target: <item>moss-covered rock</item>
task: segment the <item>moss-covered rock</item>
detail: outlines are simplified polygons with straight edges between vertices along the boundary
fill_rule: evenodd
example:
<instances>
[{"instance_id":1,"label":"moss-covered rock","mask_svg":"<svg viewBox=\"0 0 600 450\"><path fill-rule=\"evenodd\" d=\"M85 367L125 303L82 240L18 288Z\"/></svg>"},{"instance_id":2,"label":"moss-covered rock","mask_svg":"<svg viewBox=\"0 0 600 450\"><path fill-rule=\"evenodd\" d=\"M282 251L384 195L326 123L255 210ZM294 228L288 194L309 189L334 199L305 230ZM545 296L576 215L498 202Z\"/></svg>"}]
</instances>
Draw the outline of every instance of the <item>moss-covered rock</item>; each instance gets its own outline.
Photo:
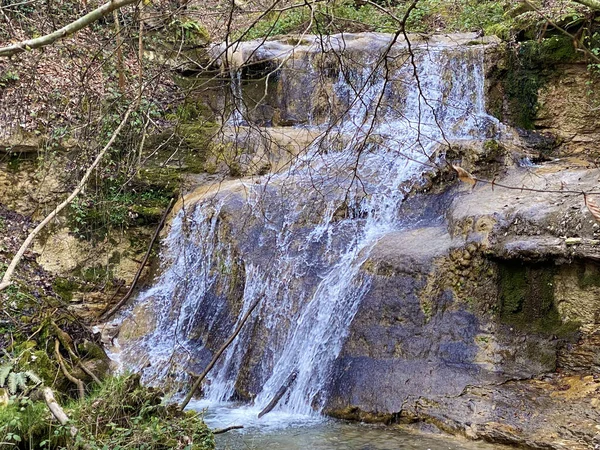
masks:
<instances>
[{"instance_id":1,"label":"moss-covered rock","mask_svg":"<svg viewBox=\"0 0 600 450\"><path fill-rule=\"evenodd\" d=\"M557 307L554 296L556 267L549 265L525 265L518 262L513 263L507 262L500 264L499 279L499 297L500 305L499 314L503 321L518 328L532 332L537 332L564 337L578 330L579 326L578 322L563 321Z\"/></svg>"}]
</instances>

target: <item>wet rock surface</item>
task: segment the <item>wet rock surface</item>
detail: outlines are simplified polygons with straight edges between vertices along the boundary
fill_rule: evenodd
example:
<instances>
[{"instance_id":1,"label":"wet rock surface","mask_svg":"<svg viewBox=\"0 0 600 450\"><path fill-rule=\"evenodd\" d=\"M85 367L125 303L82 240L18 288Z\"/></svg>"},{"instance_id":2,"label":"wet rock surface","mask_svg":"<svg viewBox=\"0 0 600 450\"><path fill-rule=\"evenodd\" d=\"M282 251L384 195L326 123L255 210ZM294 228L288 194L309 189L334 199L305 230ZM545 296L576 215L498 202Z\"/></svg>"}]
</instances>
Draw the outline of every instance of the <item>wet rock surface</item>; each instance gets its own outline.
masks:
<instances>
[{"instance_id":1,"label":"wet rock surface","mask_svg":"<svg viewBox=\"0 0 600 450\"><path fill-rule=\"evenodd\" d=\"M333 416L358 420L433 424L441 429L473 438L539 449L593 449L600 437L598 398L600 392L598 336L598 242L596 238L598 225L586 208L582 196L559 192L564 189L594 191L599 176L596 170L571 168L568 160L528 168L512 167L496 180L499 184L536 189L538 193L478 184L472 190L463 185L450 187L451 204L440 226L397 232L382 239L362 268L372 276L372 284L352 324L350 336L337 363L328 410ZM416 195L417 202L428 215L436 208L424 206L429 201L439 202L440 197Z\"/></svg>"},{"instance_id":2,"label":"wet rock surface","mask_svg":"<svg viewBox=\"0 0 600 450\"><path fill-rule=\"evenodd\" d=\"M539 157L540 150L563 144L565 135L596 133L579 116L561 136L555 129L565 117L551 83L542 95L544 116L539 118L539 125L553 129L550 136L527 132L508 132L499 140L462 144L443 151L448 159L490 183L478 182L473 188L453 182L446 169L425 175L430 178L408 196L397 213L408 224L404 230L390 232L379 239L360 268L360 278L369 280L369 286L352 321L347 339L331 373L325 412L345 419L434 426L441 430L479 439L537 449L588 449L598 445L600 416L598 405L600 263L600 228L585 206L581 191L596 192L599 176L588 161L571 157L555 161ZM315 123L344 111L343 97L332 100L323 110L317 98L334 99L333 82L316 91L314 69L327 67L327 61L316 61L319 50L309 38L306 42L268 42L258 50L255 43L243 43L228 56L233 64L249 63L252 70L241 74L250 96L265 100L262 108L248 108L249 120L272 131L258 133L269 139L293 125ZM265 214L248 219L246 202L250 183L262 183L258 178L200 187L186 199L187 204L222 204L217 235L231 243L226 253L218 255L212 271L220 270L220 263L231 263L243 272L244 258L267 267L279 243L275 236L260 233L265 229L295 228L293 236L286 244L301 242L322 217L325 202L322 198L288 224L279 219L286 205L256 203L252 208ZM204 367L241 310L243 277L229 273L209 289L208 302L187 325L191 342L203 348L194 355L193 371ZM237 399L252 400L263 386L265 367L271 367L277 350L263 345L275 332L266 319L256 321L246 336L252 344L243 356L235 388ZM273 155L271 170L287 162L284 149L293 143L289 139L278 146L271 143L257 145L243 165L243 174L259 174L254 161ZM389 36L378 35L333 38L327 45L352 51L370 46L377 50L389 44ZM289 289L309 292L319 280L319 266L302 281L291 279ZM331 221L343 219L353 212L350 204L340 204ZM211 335L201 332L201 325L212 320L218 325ZM423 46L447 46L452 39L437 38ZM278 67L272 81L256 83L256 79ZM289 327L297 304L280 319ZM135 317L121 329L123 337L135 323ZM324 74L336 74L340 68L332 64ZM464 35L458 43L465 46L473 36ZM295 75L306 74L299 82L292 79L292 62ZM223 104L213 98L213 109L222 110ZM263 186L266 194L272 190L273 180ZM531 157L548 161L534 166ZM246 130L256 143L256 130ZM293 59L287 59L292 48L296 52ZM229 305L217 311L216 303Z\"/></svg>"}]
</instances>

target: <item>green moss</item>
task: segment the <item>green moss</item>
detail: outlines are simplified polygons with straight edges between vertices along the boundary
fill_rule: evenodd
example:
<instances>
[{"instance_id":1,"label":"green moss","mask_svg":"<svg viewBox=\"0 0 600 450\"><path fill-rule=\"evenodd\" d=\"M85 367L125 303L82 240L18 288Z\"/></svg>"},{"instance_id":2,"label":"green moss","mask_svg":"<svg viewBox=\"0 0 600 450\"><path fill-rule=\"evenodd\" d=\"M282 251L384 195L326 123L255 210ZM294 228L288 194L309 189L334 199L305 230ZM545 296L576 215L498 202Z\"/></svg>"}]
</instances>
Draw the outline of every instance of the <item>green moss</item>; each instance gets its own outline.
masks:
<instances>
[{"instance_id":1,"label":"green moss","mask_svg":"<svg viewBox=\"0 0 600 450\"><path fill-rule=\"evenodd\" d=\"M182 124L177 128L177 132L187 144L188 148L203 152L209 149L211 143L219 127L214 122L204 122L200 121L200 122L189 124Z\"/></svg>"},{"instance_id":2,"label":"green moss","mask_svg":"<svg viewBox=\"0 0 600 450\"><path fill-rule=\"evenodd\" d=\"M600 268L598 265L591 263L581 265L578 271L578 283L580 288L584 289L592 287L600 287Z\"/></svg>"},{"instance_id":3,"label":"green moss","mask_svg":"<svg viewBox=\"0 0 600 450\"><path fill-rule=\"evenodd\" d=\"M166 119L175 121L176 123L191 124L205 121L212 116L212 112L208 106L202 102L190 99L179 105L178 105L174 113L168 114ZM191 92L194 88L193 83L192 85L187 87ZM205 88L204 84L200 82L200 89ZM210 123L211 127L216 125L214 123Z\"/></svg>"},{"instance_id":4,"label":"green moss","mask_svg":"<svg viewBox=\"0 0 600 450\"><path fill-rule=\"evenodd\" d=\"M511 52L508 59L510 69L504 81L510 116L514 125L526 129L533 129L538 109L538 92L543 83L539 73L536 69L527 68L522 65L519 55Z\"/></svg>"},{"instance_id":5,"label":"green moss","mask_svg":"<svg viewBox=\"0 0 600 450\"><path fill-rule=\"evenodd\" d=\"M484 146L484 148L488 153L496 155L502 153L504 149L502 145L496 140L492 139L485 141Z\"/></svg>"},{"instance_id":6,"label":"green moss","mask_svg":"<svg viewBox=\"0 0 600 450\"><path fill-rule=\"evenodd\" d=\"M556 270L553 266L545 265L525 265L518 263L502 263L499 269L499 283L500 317L501 321L520 329L528 331L561 336L567 336L578 329L578 324L573 322L563 323L554 301L554 290L553 283Z\"/></svg>"},{"instance_id":7,"label":"green moss","mask_svg":"<svg viewBox=\"0 0 600 450\"><path fill-rule=\"evenodd\" d=\"M33 348L28 351L29 352L23 354L19 364L22 371L23 370L31 370L47 384L50 385L56 383L58 371L58 365L52 360L50 358L45 350L40 350Z\"/></svg>"},{"instance_id":8,"label":"green moss","mask_svg":"<svg viewBox=\"0 0 600 450\"><path fill-rule=\"evenodd\" d=\"M111 269L102 265L96 265L83 269L79 268L74 271L76 275L85 281L91 283L96 283L109 280L113 278Z\"/></svg>"},{"instance_id":9,"label":"green moss","mask_svg":"<svg viewBox=\"0 0 600 450\"><path fill-rule=\"evenodd\" d=\"M88 341L84 341L83 343L79 344L77 348L81 355L87 359L97 359L106 360L107 357L102 347L92 342Z\"/></svg>"},{"instance_id":10,"label":"green moss","mask_svg":"<svg viewBox=\"0 0 600 450\"><path fill-rule=\"evenodd\" d=\"M560 36L555 36L539 41L525 41L508 53L508 60L507 71L504 75L503 83L508 101L509 113L515 125L525 129L533 129L539 106L538 101L538 93L548 79L556 73L556 65L571 62L578 58L570 38Z\"/></svg>"},{"instance_id":11,"label":"green moss","mask_svg":"<svg viewBox=\"0 0 600 450\"><path fill-rule=\"evenodd\" d=\"M67 301L71 301L73 297L73 292L79 288L79 284L67 278L57 277L53 282L53 286L54 292L60 296L63 300Z\"/></svg>"},{"instance_id":12,"label":"green moss","mask_svg":"<svg viewBox=\"0 0 600 450\"><path fill-rule=\"evenodd\" d=\"M506 318L521 312L525 299L527 288L527 282L526 271L520 267L509 265L502 265L500 271L500 290L501 312L502 316Z\"/></svg>"},{"instance_id":13,"label":"green moss","mask_svg":"<svg viewBox=\"0 0 600 450\"><path fill-rule=\"evenodd\" d=\"M573 41L569 36L554 36L543 40L539 42L535 41L529 41L530 51L534 53L533 57L546 66L567 63L575 61L578 57L574 46Z\"/></svg>"},{"instance_id":14,"label":"green moss","mask_svg":"<svg viewBox=\"0 0 600 450\"><path fill-rule=\"evenodd\" d=\"M137 225L148 225L157 223L163 215L164 208L160 207L147 206L143 205L135 205L130 208L132 212L137 215L136 219Z\"/></svg>"},{"instance_id":15,"label":"green moss","mask_svg":"<svg viewBox=\"0 0 600 450\"><path fill-rule=\"evenodd\" d=\"M486 35L494 35L505 41L509 41L513 34L512 21L508 20L504 20L496 23L492 23L485 27L485 31Z\"/></svg>"}]
</instances>

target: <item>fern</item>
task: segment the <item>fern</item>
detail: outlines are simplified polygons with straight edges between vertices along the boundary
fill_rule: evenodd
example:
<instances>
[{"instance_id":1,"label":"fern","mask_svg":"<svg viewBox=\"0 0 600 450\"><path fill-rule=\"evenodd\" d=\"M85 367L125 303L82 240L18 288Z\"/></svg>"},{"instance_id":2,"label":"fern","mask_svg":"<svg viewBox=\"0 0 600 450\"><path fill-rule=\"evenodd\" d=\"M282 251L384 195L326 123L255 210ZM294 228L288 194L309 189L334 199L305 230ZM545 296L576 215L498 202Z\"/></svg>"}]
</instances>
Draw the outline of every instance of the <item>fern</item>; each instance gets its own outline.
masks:
<instances>
[{"instance_id":1,"label":"fern","mask_svg":"<svg viewBox=\"0 0 600 450\"><path fill-rule=\"evenodd\" d=\"M36 385L38 385L42 384L42 380L33 372L31 371L27 371L23 373L25 374L30 381Z\"/></svg>"},{"instance_id":2,"label":"fern","mask_svg":"<svg viewBox=\"0 0 600 450\"><path fill-rule=\"evenodd\" d=\"M15 372L11 372L8 376L8 381L7 386L10 394L16 394L17 390L17 377Z\"/></svg>"},{"instance_id":3,"label":"fern","mask_svg":"<svg viewBox=\"0 0 600 450\"><path fill-rule=\"evenodd\" d=\"M18 388L22 391L26 391L27 389L27 378L25 373L23 372L20 372L16 373L16 380Z\"/></svg>"},{"instance_id":4,"label":"fern","mask_svg":"<svg viewBox=\"0 0 600 450\"><path fill-rule=\"evenodd\" d=\"M11 363L6 363L0 366L0 387L4 387L4 386L9 374L13 368L13 364Z\"/></svg>"},{"instance_id":5,"label":"fern","mask_svg":"<svg viewBox=\"0 0 600 450\"><path fill-rule=\"evenodd\" d=\"M14 364L12 363L6 363L0 366L0 387L6 386L10 395L15 395L19 390L23 392L28 389L28 380L36 386L42 384L43 382L33 371L17 372L13 372Z\"/></svg>"}]
</instances>

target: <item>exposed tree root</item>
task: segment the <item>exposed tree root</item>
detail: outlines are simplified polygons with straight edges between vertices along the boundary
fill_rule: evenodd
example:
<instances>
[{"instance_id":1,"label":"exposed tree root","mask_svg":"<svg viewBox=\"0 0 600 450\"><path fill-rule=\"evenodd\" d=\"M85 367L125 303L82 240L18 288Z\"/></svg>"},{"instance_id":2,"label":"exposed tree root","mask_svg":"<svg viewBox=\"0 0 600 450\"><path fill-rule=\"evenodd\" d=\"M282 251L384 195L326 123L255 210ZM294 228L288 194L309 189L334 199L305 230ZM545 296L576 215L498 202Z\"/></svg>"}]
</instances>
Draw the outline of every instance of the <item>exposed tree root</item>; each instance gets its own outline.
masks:
<instances>
[{"instance_id":1,"label":"exposed tree root","mask_svg":"<svg viewBox=\"0 0 600 450\"><path fill-rule=\"evenodd\" d=\"M56 357L62 372L67 379L73 383L77 385L80 398L82 401L85 397L85 386L83 381L73 376L67 369L59 350L60 342L58 338L55 341L55 347L54 349Z\"/></svg>"}]
</instances>

